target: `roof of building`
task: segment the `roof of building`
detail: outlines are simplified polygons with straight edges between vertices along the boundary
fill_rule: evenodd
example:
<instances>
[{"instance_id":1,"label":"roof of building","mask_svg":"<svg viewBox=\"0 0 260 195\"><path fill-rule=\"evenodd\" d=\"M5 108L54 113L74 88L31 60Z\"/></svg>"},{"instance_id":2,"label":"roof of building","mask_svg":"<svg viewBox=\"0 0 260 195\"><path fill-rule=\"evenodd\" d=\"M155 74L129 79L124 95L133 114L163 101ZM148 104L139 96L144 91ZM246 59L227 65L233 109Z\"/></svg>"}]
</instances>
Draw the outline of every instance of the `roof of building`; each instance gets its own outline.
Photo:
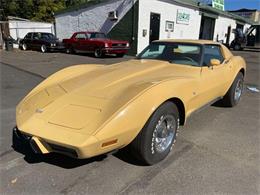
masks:
<instances>
[{"instance_id":1,"label":"roof of building","mask_svg":"<svg viewBox=\"0 0 260 195\"><path fill-rule=\"evenodd\" d=\"M255 22L247 18L245 18L243 17L229 12L216 9L210 6L204 5L200 5L199 7L201 11L203 11L213 13L217 15L221 15L226 17L231 18L237 21L250 24L255 24Z\"/></svg>"},{"instance_id":2,"label":"roof of building","mask_svg":"<svg viewBox=\"0 0 260 195\"><path fill-rule=\"evenodd\" d=\"M253 24L251 25L256 24L255 22L251 20L237 15L226 11L219 10L207 5L201 3L196 0L171 0L169 1L176 2L183 5L190 6L194 7L198 9L203 13L208 12L211 14L220 15L230 18L243 23ZM87 8L88 7L102 3L104 3L109 1L111 0L91 0L86 3L81 4L77 6L73 6L73 7L61 10L55 13L55 16L69 12L75 11Z\"/></svg>"},{"instance_id":3,"label":"roof of building","mask_svg":"<svg viewBox=\"0 0 260 195\"><path fill-rule=\"evenodd\" d=\"M192 6L199 7L199 3L200 4L197 0L172 0L170 1L174 1L181 4L184 4Z\"/></svg>"},{"instance_id":4,"label":"roof of building","mask_svg":"<svg viewBox=\"0 0 260 195\"><path fill-rule=\"evenodd\" d=\"M12 16L8 16L7 19L9 20L22 21L29 21L31 20L23 18Z\"/></svg>"}]
</instances>

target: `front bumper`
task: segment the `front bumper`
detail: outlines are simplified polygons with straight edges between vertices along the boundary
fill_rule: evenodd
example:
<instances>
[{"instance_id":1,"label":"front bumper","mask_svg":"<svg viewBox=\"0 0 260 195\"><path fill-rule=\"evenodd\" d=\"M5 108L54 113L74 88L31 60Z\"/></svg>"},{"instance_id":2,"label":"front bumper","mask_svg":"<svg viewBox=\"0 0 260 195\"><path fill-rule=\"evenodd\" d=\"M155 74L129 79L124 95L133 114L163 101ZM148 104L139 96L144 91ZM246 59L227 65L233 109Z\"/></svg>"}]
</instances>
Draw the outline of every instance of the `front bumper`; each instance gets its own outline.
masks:
<instances>
[{"instance_id":1,"label":"front bumper","mask_svg":"<svg viewBox=\"0 0 260 195\"><path fill-rule=\"evenodd\" d=\"M16 127L13 129L13 133L14 139L12 139L20 142L20 144L26 145L30 147L34 153L39 154L46 154L52 152L60 153L74 158L78 158L78 155L75 149L70 148L50 143L47 142L37 137L26 134L22 132Z\"/></svg>"},{"instance_id":2,"label":"front bumper","mask_svg":"<svg viewBox=\"0 0 260 195\"><path fill-rule=\"evenodd\" d=\"M98 140L96 137L88 135L86 138L84 135L75 134L71 134L70 140L77 140L77 136L79 136L85 141L78 143L78 141L75 141L75 143L72 141L70 143L59 140L55 138L49 139L42 136L32 135L24 132L20 130L17 127L13 129L13 135L20 143L28 146L36 153L41 154L45 154L53 152L62 154L74 158L81 159L90 158L102 154L107 153L119 148L119 143L115 143L108 146L104 145L104 143L112 142L110 138L105 140ZM62 137L61 135L58 137Z\"/></svg>"},{"instance_id":3,"label":"front bumper","mask_svg":"<svg viewBox=\"0 0 260 195\"><path fill-rule=\"evenodd\" d=\"M104 48L102 49L103 53L110 54L126 54L130 48L128 47L119 47L121 48L117 47L116 48L110 47L112 48Z\"/></svg>"},{"instance_id":4,"label":"front bumper","mask_svg":"<svg viewBox=\"0 0 260 195\"><path fill-rule=\"evenodd\" d=\"M64 45L57 45L55 46L50 46L46 48L51 51L56 51L65 50L66 49Z\"/></svg>"}]
</instances>

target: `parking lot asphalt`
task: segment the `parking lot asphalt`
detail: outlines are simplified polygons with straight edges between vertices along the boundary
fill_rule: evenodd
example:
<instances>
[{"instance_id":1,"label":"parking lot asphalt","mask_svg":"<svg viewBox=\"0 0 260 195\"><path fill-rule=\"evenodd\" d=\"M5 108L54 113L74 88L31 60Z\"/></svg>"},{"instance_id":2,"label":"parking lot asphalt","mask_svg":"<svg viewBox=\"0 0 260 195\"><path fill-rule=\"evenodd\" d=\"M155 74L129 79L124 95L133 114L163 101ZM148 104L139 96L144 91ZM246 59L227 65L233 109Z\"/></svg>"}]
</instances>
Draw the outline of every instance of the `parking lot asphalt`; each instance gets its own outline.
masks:
<instances>
[{"instance_id":1,"label":"parking lot asphalt","mask_svg":"<svg viewBox=\"0 0 260 195\"><path fill-rule=\"evenodd\" d=\"M110 64L129 59L132 57L96 59L90 56L55 53L42 54L34 51L15 51L9 52L1 51L1 98L0 171L0 194L7 194L140 194L239 194L260 194L260 104L260 94L248 90L246 86L260 87L259 78L260 65L259 52L240 51L234 54L243 56L247 60L248 67L245 90L239 105L233 108L224 108L216 106L211 106L192 116L186 125L182 128L175 147L167 159L154 166L140 166L130 159L127 154L117 153L109 155L104 155L90 159L82 160L76 160L56 154L51 154L44 156L25 155L12 150L12 129L15 125L15 106L31 89L49 75L58 70L71 65L87 63Z\"/></svg>"}]
</instances>

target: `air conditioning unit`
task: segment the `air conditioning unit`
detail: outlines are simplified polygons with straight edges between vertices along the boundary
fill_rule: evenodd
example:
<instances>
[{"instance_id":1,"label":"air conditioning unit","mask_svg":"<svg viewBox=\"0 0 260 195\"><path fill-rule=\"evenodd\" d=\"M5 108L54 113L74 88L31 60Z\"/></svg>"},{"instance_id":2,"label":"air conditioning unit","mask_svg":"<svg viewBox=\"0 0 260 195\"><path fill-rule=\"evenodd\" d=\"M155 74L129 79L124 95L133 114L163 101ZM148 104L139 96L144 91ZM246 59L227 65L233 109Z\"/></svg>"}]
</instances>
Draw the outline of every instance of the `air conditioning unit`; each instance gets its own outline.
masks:
<instances>
[{"instance_id":1,"label":"air conditioning unit","mask_svg":"<svg viewBox=\"0 0 260 195\"><path fill-rule=\"evenodd\" d=\"M118 20L118 12L116 11L112 11L108 13L108 19L113 20Z\"/></svg>"}]
</instances>

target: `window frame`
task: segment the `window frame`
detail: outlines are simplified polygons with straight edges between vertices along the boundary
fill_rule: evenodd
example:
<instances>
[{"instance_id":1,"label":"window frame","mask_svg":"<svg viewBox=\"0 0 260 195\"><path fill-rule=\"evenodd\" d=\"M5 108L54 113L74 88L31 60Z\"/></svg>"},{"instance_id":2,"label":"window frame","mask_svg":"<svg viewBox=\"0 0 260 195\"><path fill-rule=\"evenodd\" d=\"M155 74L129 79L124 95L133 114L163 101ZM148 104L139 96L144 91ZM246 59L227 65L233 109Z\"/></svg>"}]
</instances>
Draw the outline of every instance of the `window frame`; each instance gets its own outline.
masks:
<instances>
[{"instance_id":1,"label":"window frame","mask_svg":"<svg viewBox=\"0 0 260 195\"><path fill-rule=\"evenodd\" d=\"M219 48L220 53L222 56L223 60L221 62L222 65L225 61L225 58L223 54L222 47L221 45L217 44L204 44L203 47L203 53L201 65L203 67L210 66L208 65L204 65L205 51L206 48L204 47L209 46L214 46Z\"/></svg>"},{"instance_id":2,"label":"window frame","mask_svg":"<svg viewBox=\"0 0 260 195\"><path fill-rule=\"evenodd\" d=\"M89 39L99 39L101 38L96 38L97 33L98 34L100 34L104 35L104 38L107 38L107 35L105 33L101 32L93 32L91 33L90 34ZM93 38L91 37L94 33L95 37Z\"/></svg>"}]
</instances>

